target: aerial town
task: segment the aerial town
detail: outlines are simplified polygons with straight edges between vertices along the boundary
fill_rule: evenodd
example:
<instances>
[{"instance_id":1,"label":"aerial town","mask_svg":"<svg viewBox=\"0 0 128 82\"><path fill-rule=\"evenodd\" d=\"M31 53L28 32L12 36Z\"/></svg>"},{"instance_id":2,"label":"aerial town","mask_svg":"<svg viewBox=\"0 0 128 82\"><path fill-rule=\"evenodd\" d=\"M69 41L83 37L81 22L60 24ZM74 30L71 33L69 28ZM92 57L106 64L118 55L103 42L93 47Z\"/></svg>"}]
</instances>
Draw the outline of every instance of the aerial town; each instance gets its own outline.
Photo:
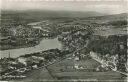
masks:
<instances>
[{"instance_id":1,"label":"aerial town","mask_svg":"<svg viewBox=\"0 0 128 82\"><path fill-rule=\"evenodd\" d=\"M112 82L127 82L128 69L127 58L128 60L127 53L128 55L127 48L127 26L128 28L127 21L127 13L116 14L100 16L80 17L68 17L63 16L61 17L57 16L53 17L47 16L43 17L42 15L44 12L49 13L56 13L51 11L40 11L36 16L34 11L22 11L22 13L17 11L5 11L3 10L1 15L0 34L0 81L34 81L32 82L39 81L69 81L89 81L100 82L98 81L105 82L103 81Z\"/></svg>"}]
</instances>

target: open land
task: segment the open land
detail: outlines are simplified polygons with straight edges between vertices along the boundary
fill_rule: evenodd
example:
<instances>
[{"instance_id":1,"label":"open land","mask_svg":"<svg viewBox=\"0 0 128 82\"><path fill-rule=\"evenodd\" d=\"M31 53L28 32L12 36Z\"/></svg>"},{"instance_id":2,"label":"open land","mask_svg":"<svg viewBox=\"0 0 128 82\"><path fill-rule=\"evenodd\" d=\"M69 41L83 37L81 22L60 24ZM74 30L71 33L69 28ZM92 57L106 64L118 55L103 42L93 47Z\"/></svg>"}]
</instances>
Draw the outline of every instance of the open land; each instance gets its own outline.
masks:
<instances>
[{"instance_id":1,"label":"open land","mask_svg":"<svg viewBox=\"0 0 128 82\"><path fill-rule=\"evenodd\" d=\"M11 12L3 11L2 16L2 22L0 30L0 50L8 50L20 48L29 48L40 44L41 40L51 38L57 38L62 45L62 49L49 49L44 51L36 52L22 55L18 57L14 58L9 55L8 58L0 58L0 71L1 75L0 78L3 82L4 80L11 81L36 81L49 80L47 79L54 80L82 80L89 81L87 80L96 81L122 81L120 82L126 81L127 74L128 70L127 59L127 23L126 19L127 13L118 14L114 15L85 17L64 17L58 16L54 14L55 17L48 17L53 15L50 15L44 18L42 12L35 16L34 12L24 12L22 13L14 11Z\"/></svg>"}]
</instances>

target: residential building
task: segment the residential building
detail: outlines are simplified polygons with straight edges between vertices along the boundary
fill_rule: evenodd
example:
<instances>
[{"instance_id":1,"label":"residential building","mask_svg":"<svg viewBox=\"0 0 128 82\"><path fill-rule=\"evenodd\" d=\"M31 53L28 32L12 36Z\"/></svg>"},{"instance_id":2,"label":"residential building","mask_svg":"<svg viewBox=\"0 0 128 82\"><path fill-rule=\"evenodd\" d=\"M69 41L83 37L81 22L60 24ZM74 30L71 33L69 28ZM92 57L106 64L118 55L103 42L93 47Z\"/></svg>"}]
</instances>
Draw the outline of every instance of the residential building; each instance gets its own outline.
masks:
<instances>
[{"instance_id":1,"label":"residential building","mask_svg":"<svg viewBox=\"0 0 128 82\"><path fill-rule=\"evenodd\" d=\"M27 65L26 60L28 59L24 57L18 57L17 61L18 59L18 63L19 62L25 65Z\"/></svg>"}]
</instances>

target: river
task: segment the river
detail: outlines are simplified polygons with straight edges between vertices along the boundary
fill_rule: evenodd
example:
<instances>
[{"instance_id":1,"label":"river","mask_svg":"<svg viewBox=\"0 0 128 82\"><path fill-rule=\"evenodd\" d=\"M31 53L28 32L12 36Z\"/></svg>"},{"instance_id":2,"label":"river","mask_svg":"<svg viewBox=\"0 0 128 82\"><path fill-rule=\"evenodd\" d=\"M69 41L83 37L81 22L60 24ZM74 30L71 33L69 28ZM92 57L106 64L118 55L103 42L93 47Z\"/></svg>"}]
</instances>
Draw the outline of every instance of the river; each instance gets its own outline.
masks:
<instances>
[{"instance_id":1,"label":"river","mask_svg":"<svg viewBox=\"0 0 128 82\"><path fill-rule=\"evenodd\" d=\"M40 43L39 45L33 47L23 48L15 49L5 50L1 50L0 53L0 58L9 57L9 53L10 55L10 57L15 58L20 56L23 55L36 52L44 51L50 49L57 49L55 48L61 49L62 47L61 43L59 42L57 38L53 38L55 39L43 39Z\"/></svg>"}]
</instances>

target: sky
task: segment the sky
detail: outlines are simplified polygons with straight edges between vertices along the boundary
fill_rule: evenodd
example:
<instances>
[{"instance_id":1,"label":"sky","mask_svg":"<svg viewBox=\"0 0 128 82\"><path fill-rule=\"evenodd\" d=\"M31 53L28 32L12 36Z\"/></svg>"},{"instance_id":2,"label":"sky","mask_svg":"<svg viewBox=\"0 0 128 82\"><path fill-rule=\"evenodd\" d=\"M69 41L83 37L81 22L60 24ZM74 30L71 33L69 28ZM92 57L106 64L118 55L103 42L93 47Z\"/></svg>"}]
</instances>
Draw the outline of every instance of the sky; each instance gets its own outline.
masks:
<instances>
[{"instance_id":1,"label":"sky","mask_svg":"<svg viewBox=\"0 0 128 82\"><path fill-rule=\"evenodd\" d=\"M24 10L35 9L39 10L37 9L44 10L54 10L59 11L59 10L63 11L61 10L72 11L94 11L102 13L106 13L115 14L127 12L126 11L127 6L128 8L127 3L126 1L114 1L116 0L112 1L113 0L109 1L96 1L92 0L92 1L87 0L83 0L79 1L78 0L74 1L69 0L65 1L56 1L48 0L50 1L44 0L2 0L1 5L0 9L1 7L1 9L10 10Z\"/></svg>"}]
</instances>

